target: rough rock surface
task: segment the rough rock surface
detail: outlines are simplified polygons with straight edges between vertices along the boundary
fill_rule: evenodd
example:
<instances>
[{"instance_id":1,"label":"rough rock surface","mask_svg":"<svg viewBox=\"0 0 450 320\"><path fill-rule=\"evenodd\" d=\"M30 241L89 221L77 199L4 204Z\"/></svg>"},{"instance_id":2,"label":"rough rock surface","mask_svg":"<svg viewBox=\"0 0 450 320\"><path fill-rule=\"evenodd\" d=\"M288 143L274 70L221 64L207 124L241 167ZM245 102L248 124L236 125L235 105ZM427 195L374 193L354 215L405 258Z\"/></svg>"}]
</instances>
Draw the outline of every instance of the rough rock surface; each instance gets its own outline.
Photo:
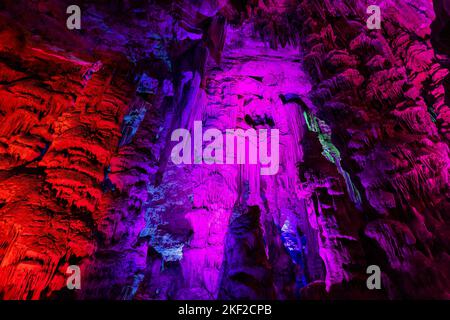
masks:
<instances>
[{"instance_id":1,"label":"rough rock surface","mask_svg":"<svg viewBox=\"0 0 450 320\"><path fill-rule=\"evenodd\" d=\"M389 299L450 298L450 244L448 172L449 156L449 9L447 0L381 1L382 30L369 30L366 25L367 0L201 1L188 0L172 1L78 1L82 9L82 31L66 30L66 8L72 1L31 1L3 0L0 9L0 299L337 299L348 298ZM170 158L172 131L178 128L193 128L194 121L202 121L204 128L280 129L280 166L277 176L261 176L258 165L174 165ZM366 290L366 267L375 264L382 269L382 290ZM82 270L82 290L67 290L65 269L75 263Z\"/></svg>"}]
</instances>

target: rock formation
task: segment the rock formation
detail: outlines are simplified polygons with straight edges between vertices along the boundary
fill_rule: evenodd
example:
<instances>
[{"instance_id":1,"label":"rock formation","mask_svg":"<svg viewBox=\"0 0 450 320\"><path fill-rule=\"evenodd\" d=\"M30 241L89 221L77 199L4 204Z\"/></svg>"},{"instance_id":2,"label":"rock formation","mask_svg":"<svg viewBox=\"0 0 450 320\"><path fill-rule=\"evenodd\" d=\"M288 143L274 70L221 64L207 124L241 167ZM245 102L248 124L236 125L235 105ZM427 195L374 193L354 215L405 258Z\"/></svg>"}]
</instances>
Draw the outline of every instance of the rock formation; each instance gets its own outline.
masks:
<instances>
[{"instance_id":1,"label":"rock formation","mask_svg":"<svg viewBox=\"0 0 450 320\"><path fill-rule=\"evenodd\" d=\"M0 7L0 299L120 299L124 300L195 299L446 299L450 298L449 151L449 60L450 8L447 0L378 1L382 14L381 30L369 30L366 25L368 0L270 0L78 1L82 11L82 30L66 29L66 9L73 1L44 0L32 1L3 0ZM260 176L260 165L234 164L175 165L171 160L171 133L178 128L192 129L194 121L202 121L203 128L278 129L280 133L280 168L276 175ZM371 264L381 267L382 290L368 290L366 270ZM67 289L67 266L78 265L82 273L82 290Z\"/></svg>"}]
</instances>

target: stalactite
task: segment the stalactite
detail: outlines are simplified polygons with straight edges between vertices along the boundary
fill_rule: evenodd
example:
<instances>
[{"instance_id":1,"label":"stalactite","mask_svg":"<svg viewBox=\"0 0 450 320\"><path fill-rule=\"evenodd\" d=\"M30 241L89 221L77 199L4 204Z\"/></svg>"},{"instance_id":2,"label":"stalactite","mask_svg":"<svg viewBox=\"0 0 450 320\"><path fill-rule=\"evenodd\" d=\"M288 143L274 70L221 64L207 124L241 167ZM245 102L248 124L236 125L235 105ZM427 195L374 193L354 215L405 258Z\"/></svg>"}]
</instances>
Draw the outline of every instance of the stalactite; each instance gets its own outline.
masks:
<instances>
[{"instance_id":1,"label":"stalactite","mask_svg":"<svg viewBox=\"0 0 450 320\"><path fill-rule=\"evenodd\" d=\"M83 30L71 32L61 27L67 18L62 7L67 1L52 0L27 2L4 0L0 6L0 299L222 299L447 298L449 285L448 264L448 99L448 6L444 0L383 0L381 30L368 30L365 0L236 1L83 1ZM261 164L176 164L171 161L171 133L178 128L192 130L196 121L205 129L279 130L279 167L276 175L260 176ZM366 270L369 263L381 267L383 290L367 291ZM79 265L83 275L83 290L69 290L65 284L68 265Z\"/></svg>"}]
</instances>

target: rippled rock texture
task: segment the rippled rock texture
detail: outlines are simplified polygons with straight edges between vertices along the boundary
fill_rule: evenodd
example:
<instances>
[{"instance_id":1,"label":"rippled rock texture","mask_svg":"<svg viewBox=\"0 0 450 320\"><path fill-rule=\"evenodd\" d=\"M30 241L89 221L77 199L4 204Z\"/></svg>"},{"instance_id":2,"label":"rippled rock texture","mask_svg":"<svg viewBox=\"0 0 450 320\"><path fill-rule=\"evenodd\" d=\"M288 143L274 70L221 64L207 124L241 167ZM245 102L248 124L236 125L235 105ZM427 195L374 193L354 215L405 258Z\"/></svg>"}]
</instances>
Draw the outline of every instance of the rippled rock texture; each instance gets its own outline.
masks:
<instances>
[{"instance_id":1,"label":"rippled rock texture","mask_svg":"<svg viewBox=\"0 0 450 320\"><path fill-rule=\"evenodd\" d=\"M82 10L82 30L66 29L68 1L44 0L4 0L0 5L0 293L2 299L386 299L450 298L450 247L448 171L449 157L449 8L447 0L366 1L362 0L204 1L185 0L175 1L77 1ZM193 129L194 121L201 121L204 129L278 129L280 133L280 166L277 175L262 176L258 165L175 165L171 159L171 133L178 128ZM366 25L368 5L380 4L382 16L381 30L369 30ZM367 266L378 265L382 272L382 290L367 290ZM81 290L69 290L66 286L68 265L78 265L81 270Z\"/></svg>"}]
</instances>

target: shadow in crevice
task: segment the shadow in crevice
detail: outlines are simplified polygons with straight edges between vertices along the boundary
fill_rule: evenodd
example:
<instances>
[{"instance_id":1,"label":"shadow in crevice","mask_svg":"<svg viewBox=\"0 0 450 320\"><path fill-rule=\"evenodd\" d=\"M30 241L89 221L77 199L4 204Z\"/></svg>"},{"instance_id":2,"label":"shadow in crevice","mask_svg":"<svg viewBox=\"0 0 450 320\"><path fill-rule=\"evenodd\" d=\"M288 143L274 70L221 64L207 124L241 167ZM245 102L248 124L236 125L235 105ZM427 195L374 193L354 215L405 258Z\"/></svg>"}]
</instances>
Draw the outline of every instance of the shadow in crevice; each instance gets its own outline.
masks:
<instances>
[{"instance_id":1,"label":"shadow in crevice","mask_svg":"<svg viewBox=\"0 0 450 320\"><path fill-rule=\"evenodd\" d=\"M431 42L436 54L441 55L440 64L445 68L450 69L450 3L446 0L433 0L434 10L436 15L435 19L431 25ZM447 106L450 105L450 75L447 75L443 82L443 85L445 89L445 103Z\"/></svg>"},{"instance_id":2,"label":"shadow in crevice","mask_svg":"<svg viewBox=\"0 0 450 320\"><path fill-rule=\"evenodd\" d=\"M260 223L260 217L261 211L258 206L245 206L235 205L228 229L225 242L224 257L222 267L222 274L218 296L218 299L225 300L266 300L275 298L275 294L271 269L266 255L262 229Z\"/></svg>"}]
</instances>

